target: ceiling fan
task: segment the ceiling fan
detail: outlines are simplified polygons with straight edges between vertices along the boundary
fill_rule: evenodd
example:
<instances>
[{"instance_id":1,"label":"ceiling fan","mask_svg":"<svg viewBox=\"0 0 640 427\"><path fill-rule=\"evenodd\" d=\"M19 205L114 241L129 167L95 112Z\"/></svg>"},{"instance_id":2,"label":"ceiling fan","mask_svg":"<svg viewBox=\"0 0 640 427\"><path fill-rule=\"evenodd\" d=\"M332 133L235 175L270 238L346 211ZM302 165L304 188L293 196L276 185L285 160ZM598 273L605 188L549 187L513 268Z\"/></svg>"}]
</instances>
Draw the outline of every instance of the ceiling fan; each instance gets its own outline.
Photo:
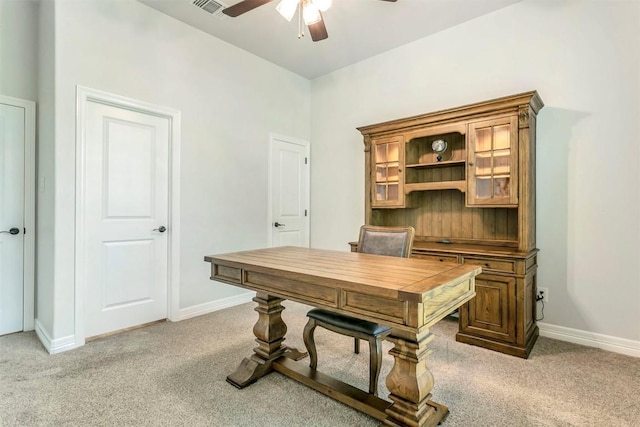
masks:
<instances>
[{"instance_id":1,"label":"ceiling fan","mask_svg":"<svg viewBox=\"0 0 640 427\"><path fill-rule=\"evenodd\" d=\"M299 38L304 35L302 22L307 25L313 41L319 41L328 38L328 34L321 14L331 6L332 0L281 0L275 9L286 19L290 21L298 10L299 14ZM238 3L222 10L223 13L231 17L236 17L265 4L272 2L274 0L243 0ZM380 0L383 1L394 2L398 0Z\"/></svg>"}]
</instances>

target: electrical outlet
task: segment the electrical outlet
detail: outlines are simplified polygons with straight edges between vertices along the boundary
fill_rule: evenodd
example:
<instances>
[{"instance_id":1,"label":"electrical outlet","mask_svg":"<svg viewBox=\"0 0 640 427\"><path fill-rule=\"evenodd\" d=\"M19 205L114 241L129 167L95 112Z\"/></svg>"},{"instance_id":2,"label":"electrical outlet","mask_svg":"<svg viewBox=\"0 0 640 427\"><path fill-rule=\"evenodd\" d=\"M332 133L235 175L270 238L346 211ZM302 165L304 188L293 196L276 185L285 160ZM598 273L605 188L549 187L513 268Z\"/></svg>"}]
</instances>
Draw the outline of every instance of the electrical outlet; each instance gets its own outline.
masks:
<instances>
[{"instance_id":1,"label":"electrical outlet","mask_svg":"<svg viewBox=\"0 0 640 427\"><path fill-rule=\"evenodd\" d=\"M548 303L549 301L549 292L548 288L538 287L537 290L537 299L541 296L542 296L542 300L544 303Z\"/></svg>"}]
</instances>

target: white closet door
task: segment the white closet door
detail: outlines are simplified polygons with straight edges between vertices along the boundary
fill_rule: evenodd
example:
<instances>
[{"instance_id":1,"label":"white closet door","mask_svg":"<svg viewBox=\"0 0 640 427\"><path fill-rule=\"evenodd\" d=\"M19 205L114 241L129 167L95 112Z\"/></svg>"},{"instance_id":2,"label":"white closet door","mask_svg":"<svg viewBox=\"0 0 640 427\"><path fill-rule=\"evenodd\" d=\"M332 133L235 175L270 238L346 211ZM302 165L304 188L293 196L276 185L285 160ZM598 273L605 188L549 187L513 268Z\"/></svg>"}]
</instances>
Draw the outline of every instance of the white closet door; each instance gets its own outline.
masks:
<instances>
[{"instance_id":1,"label":"white closet door","mask_svg":"<svg viewBox=\"0 0 640 427\"><path fill-rule=\"evenodd\" d=\"M84 160L84 232L83 241L85 313L85 338L127 328L166 318L168 313L167 299L168 291L168 236L171 231L168 227L169 187L169 149L170 127L169 119L91 101L86 105Z\"/></svg>"}]
</instances>

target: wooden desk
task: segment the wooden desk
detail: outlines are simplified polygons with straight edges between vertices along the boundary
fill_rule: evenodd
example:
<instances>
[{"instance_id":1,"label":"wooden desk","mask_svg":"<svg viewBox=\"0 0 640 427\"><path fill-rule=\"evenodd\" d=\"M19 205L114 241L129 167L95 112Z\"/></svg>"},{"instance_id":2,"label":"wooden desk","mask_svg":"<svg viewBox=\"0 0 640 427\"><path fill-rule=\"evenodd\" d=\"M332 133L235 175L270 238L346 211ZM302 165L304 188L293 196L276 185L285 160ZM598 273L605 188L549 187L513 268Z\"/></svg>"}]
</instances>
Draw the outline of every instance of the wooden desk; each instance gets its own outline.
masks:
<instances>
[{"instance_id":1,"label":"wooden desk","mask_svg":"<svg viewBox=\"0 0 640 427\"><path fill-rule=\"evenodd\" d=\"M258 320L253 329L258 345L251 356L244 359L236 371L227 377L227 381L239 388L246 387L261 377L275 370L376 418L388 426L430 426L438 424L448 413L447 408L430 400L433 377L426 364L428 352L427 345L432 338L428 328L475 296L475 276L481 272L481 267L417 259L412 259L292 247L280 247L217 255L206 256L204 260L211 263L211 279L256 291ZM301 362L294 362L306 354L283 345L287 328L281 317L283 299L288 299L392 326L394 331L387 339L395 345L389 352L396 361L386 380L390 402L371 395L312 369Z\"/></svg>"}]
</instances>

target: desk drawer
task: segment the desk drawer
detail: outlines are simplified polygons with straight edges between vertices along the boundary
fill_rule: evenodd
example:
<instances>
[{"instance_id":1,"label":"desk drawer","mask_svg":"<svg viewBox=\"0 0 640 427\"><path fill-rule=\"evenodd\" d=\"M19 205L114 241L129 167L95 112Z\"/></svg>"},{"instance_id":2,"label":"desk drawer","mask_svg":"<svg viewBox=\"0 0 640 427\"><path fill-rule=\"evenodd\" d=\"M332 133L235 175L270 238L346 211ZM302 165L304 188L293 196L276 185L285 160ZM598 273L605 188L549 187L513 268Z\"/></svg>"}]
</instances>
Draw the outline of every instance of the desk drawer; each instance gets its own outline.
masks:
<instances>
[{"instance_id":1,"label":"desk drawer","mask_svg":"<svg viewBox=\"0 0 640 427\"><path fill-rule=\"evenodd\" d=\"M515 261L511 260L507 260L491 258L477 257L469 257L465 256L463 259L463 263L481 266L483 269L483 271L496 271L501 272L512 273L512 274L516 272L516 265Z\"/></svg>"},{"instance_id":2,"label":"desk drawer","mask_svg":"<svg viewBox=\"0 0 640 427\"><path fill-rule=\"evenodd\" d=\"M337 307L337 289L313 283L309 283L277 276L251 271L245 271L243 281L244 286L254 290L263 290L267 292L272 291L276 295L281 295L288 298L293 298L300 301L319 301L331 307Z\"/></svg>"},{"instance_id":3,"label":"desk drawer","mask_svg":"<svg viewBox=\"0 0 640 427\"><path fill-rule=\"evenodd\" d=\"M458 256L449 254L439 254L435 253L431 254L419 253L412 253L411 258L426 259L433 261L451 263L458 263Z\"/></svg>"}]
</instances>

